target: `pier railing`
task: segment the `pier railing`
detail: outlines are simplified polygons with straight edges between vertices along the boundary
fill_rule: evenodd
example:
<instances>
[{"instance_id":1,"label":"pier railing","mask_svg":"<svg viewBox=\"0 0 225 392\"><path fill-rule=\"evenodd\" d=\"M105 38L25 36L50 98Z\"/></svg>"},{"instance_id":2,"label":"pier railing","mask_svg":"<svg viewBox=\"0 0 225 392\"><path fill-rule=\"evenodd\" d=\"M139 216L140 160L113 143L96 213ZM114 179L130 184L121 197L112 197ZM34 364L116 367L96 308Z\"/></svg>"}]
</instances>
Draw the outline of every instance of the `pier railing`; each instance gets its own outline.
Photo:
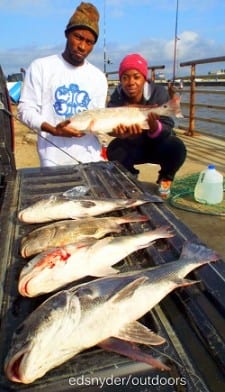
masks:
<instances>
[{"instance_id":1,"label":"pier railing","mask_svg":"<svg viewBox=\"0 0 225 392\"><path fill-rule=\"evenodd\" d=\"M189 136L194 136L194 133L200 131L196 127L196 120L209 123L216 124L220 124L225 126L224 116L225 110L225 106L223 105L206 104L200 103L196 103L196 94L224 95L225 97L225 90L218 90L214 88L209 90L198 88L199 84L201 85L206 84L204 85L218 86L219 80L225 80L225 75L210 74L201 76L196 76L196 69L197 65L199 65L225 61L225 56L220 56L222 57L217 57L204 59L194 60L181 63L180 64L181 67L191 66L190 83L190 90L184 89L182 93L189 93L189 125L185 133ZM201 108L206 109L208 114L207 117L200 117L196 115L196 109ZM215 110L221 114L220 118L212 118L211 113ZM225 129L223 135L225 138Z\"/></svg>"},{"instance_id":2,"label":"pier railing","mask_svg":"<svg viewBox=\"0 0 225 392\"><path fill-rule=\"evenodd\" d=\"M209 64L219 62L225 62L225 56L215 57L211 58L187 61L180 64L180 67L184 67L191 66L190 75L182 77L182 84L177 81L173 81L176 92L182 95L182 106L185 110L184 119L188 121L188 126L179 125L179 128L184 130L186 135L193 136L197 133L204 133L204 129L199 128L199 123L203 123L221 125L224 129L224 134L220 136L225 137L225 105L210 103L210 98L222 95L225 97L225 88L220 90L216 88L219 86L225 86L225 71L220 74L197 75L197 65ZM159 70L165 69L164 65L149 66L150 78L156 82L167 86L171 85L171 81L168 81L156 78L156 71ZM115 87L118 83L118 71L112 72L105 73L108 79L109 87ZM205 97L200 101L205 101L202 103L196 102L200 96ZM203 109L204 115L199 115L198 113L199 109ZM209 99L205 99L207 95Z\"/></svg>"}]
</instances>

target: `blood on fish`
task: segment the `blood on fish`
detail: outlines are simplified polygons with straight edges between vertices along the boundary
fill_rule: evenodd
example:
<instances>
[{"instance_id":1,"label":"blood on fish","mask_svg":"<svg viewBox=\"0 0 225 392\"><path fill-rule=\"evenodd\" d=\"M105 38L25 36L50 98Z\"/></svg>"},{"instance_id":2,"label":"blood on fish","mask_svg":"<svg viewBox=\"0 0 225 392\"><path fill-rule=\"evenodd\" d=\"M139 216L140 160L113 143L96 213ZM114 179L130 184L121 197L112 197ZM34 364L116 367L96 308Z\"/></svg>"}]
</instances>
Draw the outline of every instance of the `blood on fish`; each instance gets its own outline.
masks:
<instances>
[{"instance_id":1,"label":"blood on fish","mask_svg":"<svg viewBox=\"0 0 225 392\"><path fill-rule=\"evenodd\" d=\"M48 265L50 269L53 268L54 268L58 261L61 261L66 262L71 255L69 252L68 252L63 248L59 248L51 252L50 252L42 259L36 264L36 267L39 267L44 265Z\"/></svg>"}]
</instances>

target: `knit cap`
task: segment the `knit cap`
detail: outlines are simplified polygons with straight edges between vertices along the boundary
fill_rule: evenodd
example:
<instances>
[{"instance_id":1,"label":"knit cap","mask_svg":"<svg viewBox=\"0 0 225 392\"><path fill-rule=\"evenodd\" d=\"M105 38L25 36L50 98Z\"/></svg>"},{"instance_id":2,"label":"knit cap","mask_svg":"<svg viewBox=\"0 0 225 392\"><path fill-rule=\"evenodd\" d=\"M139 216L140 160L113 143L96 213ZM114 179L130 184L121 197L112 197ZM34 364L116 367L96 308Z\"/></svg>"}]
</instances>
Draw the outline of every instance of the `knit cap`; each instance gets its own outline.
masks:
<instances>
[{"instance_id":1,"label":"knit cap","mask_svg":"<svg viewBox=\"0 0 225 392\"><path fill-rule=\"evenodd\" d=\"M74 13L71 17L66 27L65 33L73 29L77 29L82 28L88 29L93 32L97 40L99 33L99 28L98 24L99 20L99 13L95 6L90 3L82 2L81 2L79 6L76 9Z\"/></svg>"},{"instance_id":2,"label":"knit cap","mask_svg":"<svg viewBox=\"0 0 225 392\"><path fill-rule=\"evenodd\" d=\"M122 75L125 71L131 70L129 69L134 69L138 71L147 79L148 71L148 66L147 62L141 55L137 54L130 54L126 56L125 56L123 60L121 62L119 68L119 75L120 79Z\"/></svg>"}]
</instances>

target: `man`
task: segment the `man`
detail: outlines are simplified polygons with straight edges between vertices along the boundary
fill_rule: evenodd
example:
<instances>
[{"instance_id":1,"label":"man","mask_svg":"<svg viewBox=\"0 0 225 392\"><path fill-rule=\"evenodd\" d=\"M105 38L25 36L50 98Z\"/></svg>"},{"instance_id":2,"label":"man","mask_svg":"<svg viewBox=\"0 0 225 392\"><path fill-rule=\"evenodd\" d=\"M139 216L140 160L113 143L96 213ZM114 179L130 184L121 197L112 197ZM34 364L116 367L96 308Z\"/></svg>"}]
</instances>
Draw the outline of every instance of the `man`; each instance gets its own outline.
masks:
<instances>
[{"instance_id":1,"label":"man","mask_svg":"<svg viewBox=\"0 0 225 392\"><path fill-rule=\"evenodd\" d=\"M107 92L107 81L104 73L90 63L86 59L93 49L99 34L99 13L95 6L90 3L81 2L70 19L65 29L66 45L62 54L58 54L34 60L27 71L25 78L18 110L19 118L29 127L38 131L38 150L41 166L49 166L73 164L81 162L101 161L101 148L98 138L93 135L81 134L69 126L69 118L84 110L105 107Z\"/></svg>"},{"instance_id":2,"label":"man","mask_svg":"<svg viewBox=\"0 0 225 392\"><path fill-rule=\"evenodd\" d=\"M175 134L173 130L174 122L172 118L165 116L160 117L151 111L148 117L148 130L141 129L138 123L128 127L121 124L113 130L112 136L117 136L109 144L107 150L108 159L118 161L128 170L134 175L138 175L138 170L134 168L134 165L145 163L153 163L161 165L157 181L159 185L159 194L165 198L169 196L171 185L176 173L183 163L186 156L186 149L183 143ZM148 81L148 67L147 62L143 57L138 54L131 54L126 56L120 63L119 72L120 84L114 91L107 106L141 105L160 106L167 102L170 98L166 90L163 86L157 85L152 81Z\"/></svg>"}]
</instances>

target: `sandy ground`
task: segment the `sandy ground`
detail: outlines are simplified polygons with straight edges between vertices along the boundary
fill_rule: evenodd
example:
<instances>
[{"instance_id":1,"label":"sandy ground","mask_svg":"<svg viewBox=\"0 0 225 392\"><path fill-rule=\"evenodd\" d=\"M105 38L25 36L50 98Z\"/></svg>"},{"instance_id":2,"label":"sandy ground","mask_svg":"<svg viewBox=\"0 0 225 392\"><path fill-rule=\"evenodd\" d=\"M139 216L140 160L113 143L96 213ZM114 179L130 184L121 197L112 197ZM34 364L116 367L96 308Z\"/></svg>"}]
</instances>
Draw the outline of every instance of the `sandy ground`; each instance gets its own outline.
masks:
<instances>
[{"instance_id":1,"label":"sandy ground","mask_svg":"<svg viewBox=\"0 0 225 392\"><path fill-rule=\"evenodd\" d=\"M225 175L225 166L224 153L225 141L220 141L206 137L200 137L190 138L182 134L182 138L186 145L188 153L185 163L177 174L177 178L201 171L206 168L207 164L213 162L217 164L217 169ZM225 247L224 243L225 227L224 217L198 214L181 210L171 206L167 201L168 206L178 218L182 220L203 242L217 251L225 261ZM15 120L15 157L17 169L28 167L39 167L39 161L36 149L36 145L37 135L19 122ZM145 184L146 188L155 191L157 190L155 183L159 167L158 165L153 165L147 164L136 166L140 171L138 179ZM13 107L14 114L16 114L16 107Z\"/></svg>"},{"instance_id":2,"label":"sandy ground","mask_svg":"<svg viewBox=\"0 0 225 392\"><path fill-rule=\"evenodd\" d=\"M28 167L39 167L39 160L37 152L36 147L37 136L34 131L29 130L26 126L20 123L19 121L15 120L14 122L15 144L15 155L16 165L17 169ZM17 115L17 110L15 104L12 107L13 114Z\"/></svg>"}]
</instances>

